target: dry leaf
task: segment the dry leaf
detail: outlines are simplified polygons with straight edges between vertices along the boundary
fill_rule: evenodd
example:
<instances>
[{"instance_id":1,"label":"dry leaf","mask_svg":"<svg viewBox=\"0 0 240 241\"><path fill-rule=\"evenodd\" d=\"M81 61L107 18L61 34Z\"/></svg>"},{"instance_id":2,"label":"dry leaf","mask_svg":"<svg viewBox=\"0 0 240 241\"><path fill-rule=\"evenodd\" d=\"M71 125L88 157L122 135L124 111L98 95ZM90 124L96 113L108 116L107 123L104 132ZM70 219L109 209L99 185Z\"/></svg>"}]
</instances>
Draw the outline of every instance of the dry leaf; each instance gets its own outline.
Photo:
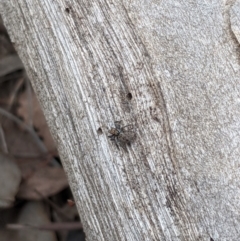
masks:
<instances>
[{"instance_id":1,"label":"dry leaf","mask_svg":"<svg viewBox=\"0 0 240 241\"><path fill-rule=\"evenodd\" d=\"M13 213L13 210L8 210L12 212L14 218L12 220L6 220L7 222L4 226L10 222L14 222L15 224L19 224L20 227L25 225L30 224L34 226L39 226L43 225L47 226L48 224L51 225L50 221L49 214L43 204L43 203L39 202L35 202L31 201L33 202L28 202L24 205L21 208L17 213ZM34 240L41 241L57 241L56 237L55 232L39 230L35 229L29 229L27 230L23 228L20 228L17 230L0 229L0 233L1 241L7 241L11 240L18 241L30 241Z\"/></svg>"},{"instance_id":2,"label":"dry leaf","mask_svg":"<svg viewBox=\"0 0 240 241\"><path fill-rule=\"evenodd\" d=\"M23 181L19 189L19 193L17 195L18 197L26 199L35 200L43 199L45 197L51 196L57 193L62 190L68 186L68 182L65 174L62 168L50 167L51 166L46 166L43 168L41 168L37 170L29 177L27 179Z\"/></svg>"},{"instance_id":3,"label":"dry leaf","mask_svg":"<svg viewBox=\"0 0 240 241\"><path fill-rule=\"evenodd\" d=\"M8 74L12 73L19 70L23 70L23 65L20 59L17 54L11 54L13 55L8 55L0 59L0 77L1 77Z\"/></svg>"},{"instance_id":4,"label":"dry leaf","mask_svg":"<svg viewBox=\"0 0 240 241\"><path fill-rule=\"evenodd\" d=\"M0 181L1 185L0 192L0 208L6 208L12 205L15 200L16 193L18 192L19 185L21 181L21 173L18 167L14 161L12 157L6 154L0 153Z\"/></svg>"},{"instance_id":5,"label":"dry leaf","mask_svg":"<svg viewBox=\"0 0 240 241\"><path fill-rule=\"evenodd\" d=\"M35 138L31 133L30 133L22 128L22 127L18 125L9 119L5 118L5 121L2 122L2 124L4 131L6 141L9 153L10 153L14 156L20 156L24 157L33 156L39 156L44 153L43 152L39 143L40 141L42 144L41 140L37 139L38 138L37 134Z\"/></svg>"},{"instance_id":6,"label":"dry leaf","mask_svg":"<svg viewBox=\"0 0 240 241\"><path fill-rule=\"evenodd\" d=\"M26 90L20 97L19 99L19 103L20 107L19 106L17 114L23 118L26 124L29 124L29 119L33 124L33 125L36 129L39 136L42 137L44 143L48 151L52 151L56 149L56 146L53 139L51 135L40 105L33 91L32 92L32 96L30 101L28 97ZM29 116L30 114L31 112L31 116Z\"/></svg>"}]
</instances>

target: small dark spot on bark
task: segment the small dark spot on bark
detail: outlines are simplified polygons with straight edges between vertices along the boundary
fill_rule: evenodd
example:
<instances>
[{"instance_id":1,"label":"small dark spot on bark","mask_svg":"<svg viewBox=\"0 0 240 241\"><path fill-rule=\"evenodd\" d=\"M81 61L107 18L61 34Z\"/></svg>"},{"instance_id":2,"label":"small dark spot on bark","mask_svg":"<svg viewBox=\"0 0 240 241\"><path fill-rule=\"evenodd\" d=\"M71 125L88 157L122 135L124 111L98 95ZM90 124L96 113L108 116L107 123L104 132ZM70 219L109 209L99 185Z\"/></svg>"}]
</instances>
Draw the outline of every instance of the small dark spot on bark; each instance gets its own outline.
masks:
<instances>
[{"instance_id":1,"label":"small dark spot on bark","mask_svg":"<svg viewBox=\"0 0 240 241\"><path fill-rule=\"evenodd\" d=\"M132 94L130 93L129 92L126 96L128 100L131 100L132 98Z\"/></svg>"},{"instance_id":2,"label":"small dark spot on bark","mask_svg":"<svg viewBox=\"0 0 240 241\"><path fill-rule=\"evenodd\" d=\"M100 136L103 132L101 128L99 127L97 131L97 132Z\"/></svg>"},{"instance_id":3,"label":"small dark spot on bark","mask_svg":"<svg viewBox=\"0 0 240 241\"><path fill-rule=\"evenodd\" d=\"M169 209L171 206L171 202L170 204L169 198L166 198L166 205Z\"/></svg>"},{"instance_id":4,"label":"small dark spot on bark","mask_svg":"<svg viewBox=\"0 0 240 241\"><path fill-rule=\"evenodd\" d=\"M65 9L66 13L68 13L69 15L70 11L70 8L68 7L66 8Z\"/></svg>"},{"instance_id":5,"label":"small dark spot on bark","mask_svg":"<svg viewBox=\"0 0 240 241\"><path fill-rule=\"evenodd\" d=\"M157 122L161 123L160 119L158 117L156 110L156 108L154 108L150 107L150 114L153 120L157 121Z\"/></svg>"},{"instance_id":6,"label":"small dark spot on bark","mask_svg":"<svg viewBox=\"0 0 240 241\"><path fill-rule=\"evenodd\" d=\"M215 241L211 238L210 236L210 241Z\"/></svg>"}]
</instances>

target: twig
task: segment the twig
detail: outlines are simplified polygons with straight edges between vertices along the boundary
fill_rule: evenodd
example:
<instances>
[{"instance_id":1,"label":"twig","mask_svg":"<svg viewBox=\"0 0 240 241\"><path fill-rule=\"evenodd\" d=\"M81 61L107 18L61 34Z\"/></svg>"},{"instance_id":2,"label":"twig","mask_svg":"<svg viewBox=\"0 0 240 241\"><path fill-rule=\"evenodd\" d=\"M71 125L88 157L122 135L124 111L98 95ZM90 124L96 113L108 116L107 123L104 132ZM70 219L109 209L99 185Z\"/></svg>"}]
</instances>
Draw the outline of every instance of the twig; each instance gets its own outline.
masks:
<instances>
[{"instance_id":1,"label":"twig","mask_svg":"<svg viewBox=\"0 0 240 241\"><path fill-rule=\"evenodd\" d=\"M27 80L26 78L27 87L26 94L27 92L28 107L29 107L28 110L28 118L27 123L31 126L33 126L33 100L32 102L33 98L33 95L31 85L29 80L26 75Z\"/></svg>"},{"instance_id":2,"label":"twig","mask_svg":"<svg viewBox=\"0 0 240 241\"><path fill-rule=\"evenodd\" d=\"M11 93L10 100L9 98L9 103L7 109L9 111L11 109L12 105L13 104L17 94L20 88L24 82L24 78L21 78L17 80L17 82L14 87Z\"/></svg>"},{"instance_id":3,"label":"twig","mask_svg":"<svg viewBox=\"0 0 240 241\"><path fill-rule=\"evenodd\" d=\"M27 224L8 224L5 226L9 229L17 230L30 229L46 230L50 231L65 230L82 230L82 224L79 222L69 222L67 223L51 223L44 225L38 225L38 226Z\"/></svg>"},{"instance_id":4,"label":"twig","mask_svg":"<svg viewBox=\"0 0 240 241\"><path fill-rule=\"evenodd\" d=\"M4 131L3 131L1 123L0 124L0 137L1 147L3 148L1 148L4 153L8 153L8 150L5 138Z\"/></svg>"},{"instance_id":5,"label":"twig","mask_svg":"<svg viewBox=\"0 0 240 241\"><path fill-rule=\"evenodd\" d=\"M8 118L16 123L22 127L27 131L29 132L29 133L33 138L38 145L38 146L42 152L46 153L47 155L47 150L46 148L32 127L30 127L27 125L22 121L9 112L5 110L2 108L0 108L0 114Z\"/></svg>"},{"instance_id":6,"label":"twig","mask_svg":"<svg viewBox=\"0 0 240 241\"><path fill-rule=\"evenodd\" d=\"M43 160L47 159L47 160L56 156L58 156L57 150L56 149L54 150L46 152L48 153L36 154L37 155L25 153L18 154L14 154L14 157L17 159L32 160L30 161L35 160Z\"/></svg>"},{"instance_id":7,"label":"twig","mask_svg":"<svg viewBox=\"0 0 240 241\"><path fill-rule=\"evenodd\" d=\"M47 198L43 195L35 188L34 191L49 204L56 212L66 220L69 220L70 222L70 219L57 205L53 202Z\"/></svg>"}]
</instances>

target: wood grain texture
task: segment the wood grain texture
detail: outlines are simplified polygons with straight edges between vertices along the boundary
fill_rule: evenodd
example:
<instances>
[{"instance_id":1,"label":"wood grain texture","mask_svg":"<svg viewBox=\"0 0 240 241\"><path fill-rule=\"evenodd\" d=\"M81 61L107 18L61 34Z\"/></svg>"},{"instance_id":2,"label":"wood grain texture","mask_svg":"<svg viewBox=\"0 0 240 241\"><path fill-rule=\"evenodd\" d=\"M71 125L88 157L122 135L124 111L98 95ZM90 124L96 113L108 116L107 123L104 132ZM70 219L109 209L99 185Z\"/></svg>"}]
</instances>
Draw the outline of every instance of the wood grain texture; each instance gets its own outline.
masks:
<instances>
[{"instance_id":1,"label":"wood grain texture","mask_svg":"<svg viewBox=\"0 0 240 241\"><path fill-rule=\"evenodd\" d=\"M239 240L240 233L239 214L239 187L240 123L239 45L231 28L231 19L230 12L234 1L171 1L117 0L113 1L95 0L68 1L60 0L56 1L48 0L25 1L3 0L0 5L5 24L31 79L60 152L78 207L80 215L88 240L126 240L130 241L163 240L170 241L189 240ZM117 119L135 126L137 138L127 150L119 149L107 138L108 131Z\"/></svg>"}]
</instances>

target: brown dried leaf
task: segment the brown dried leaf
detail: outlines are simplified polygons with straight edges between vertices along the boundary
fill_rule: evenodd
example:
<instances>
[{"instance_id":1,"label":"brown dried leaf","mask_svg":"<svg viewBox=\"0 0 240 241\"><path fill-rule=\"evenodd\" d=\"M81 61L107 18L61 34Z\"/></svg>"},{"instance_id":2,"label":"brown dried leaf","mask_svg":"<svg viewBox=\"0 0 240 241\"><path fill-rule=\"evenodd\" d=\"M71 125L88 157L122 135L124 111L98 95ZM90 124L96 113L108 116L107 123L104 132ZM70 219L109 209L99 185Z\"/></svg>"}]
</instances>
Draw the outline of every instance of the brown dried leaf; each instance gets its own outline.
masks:
<instances>
[{"instance_id":1,"label":"brown dried leaf","mask_svg":"<svg viewBox=\"0 0 240 241\"><path fill-rule=\"evenodd\" d=\"M6 141L9 153L10 153L14 156L18 156L20 155L28 157L29 156L39 156L43 153L40 147L39 146L38 141L31 134L31 133L25 130L20 126L15 123L10 119L5 118L2 124L4 131ZM37 138L39 137L36 134ZM37 139L40 141L42 140Z\"/></svg>"},{"instance_id":2,"label":"brown dried leaf","mask_svg":"<svg viewBox=\"0 0 240 241\"><path fill-rule=\"evenodd\" d=\"M13 47L12 43L11 43L6 31L5 27L3 26L1 22L0 23L0 59L7 55L15 53L14 47Z\"/></svg>"},{"instance_id":3,"label":"brown dried leaf","mask_svg":"<svg viewBox=\"0 0 240 241\"><path fill-rule=\"evenodd\" d=\"M19 100L19 104L20 106L18 109L18 115L22 117L26 123L27 125L29 122L29 118L32 123L33 121L33 126L37 129L38 135L43 138L43 141L46 147L49 151L52 151L56 149L56 146L53 139L51 135L40 105L33 91L32 92L32 96L31 100L29 100L27 92L26 91L20 96ZM30 117L29 113L32 112Z\"/></svg>"},{"instance_id":4,"label":"brown dried leaf","mask_svg":"<svg viewBox=\"0 0 240 241\"><path fill-rule=\"evenodd\" d=\"M11 212L12 218L4 221L8 221L2 224L5 226L6 224L13 223L18 224L19 228L18 230L0 229L0 233L1 241L7 241L11 240L20 241L30 241L34 240L43 241L56 241L56 234L51 231L45 232L41 230L35 229L27 229L21 228L25 225L29 224L33 226L46 226L51 225L50 221L49 214L43 203L39 202L28 202L22 206L20 210L17 210L17 214L15 209L10 209L7 211ZM0 213L1 217L2 219L2 213Z\"/></svg>"},{"instance_id":5,"label":"brown dried leaf","mask_svg":"<svg viewBox=\"0 0 240 241\"><path fill-rule=\"evenodd\" d=\"M5 208L11 206L12 204L15 200L16 192L17 194L19 186L21 179L21 173L18 167L11 156L1 153L0 154L0 181L1 185L0 192L0 208Z\"/></svg>"},{"instance_id":6,"label":"brown dried leaf","mask_svg":"<svg viewBox=\"0 0 240 241\"><path fill-rule=\"evenodd\" d=\"M3 76L19 70L23 70L23 65L20 59L17 54L14 54L6 56L4 58L0 59L0 77L2 77Z\"/></svg>"},{"instance_id":7,"label":"brown dried leaf","mask_svg":"<svg viewBox=\"0 0 240 241\"><path fill-rule=\"evenodd\" d=\"M52 160L52 155L50 154L46 155L38 156L37 157L21 158L16 157L16 162L18 165L20 169L22 174L22 178L25 180L27 179L34 174L36 170L43 168L47 166L51 163L53 163Z\"/></svg>"},{"instance_id":8,"label":"brown dried leaf","mask_svg":"<svg viewBox=\"0 0 240 241\"><path fill-rule=\"evenodd\" d=\"M59 168L47 166L46 167L36 170L32 175L22 182L18 193L17 196L21 198L33 200L38 200L43 198L44 197L52 196L62 190L68 186L68 182L64 172L62 168Z\"/></svg>"}]
</instances>

